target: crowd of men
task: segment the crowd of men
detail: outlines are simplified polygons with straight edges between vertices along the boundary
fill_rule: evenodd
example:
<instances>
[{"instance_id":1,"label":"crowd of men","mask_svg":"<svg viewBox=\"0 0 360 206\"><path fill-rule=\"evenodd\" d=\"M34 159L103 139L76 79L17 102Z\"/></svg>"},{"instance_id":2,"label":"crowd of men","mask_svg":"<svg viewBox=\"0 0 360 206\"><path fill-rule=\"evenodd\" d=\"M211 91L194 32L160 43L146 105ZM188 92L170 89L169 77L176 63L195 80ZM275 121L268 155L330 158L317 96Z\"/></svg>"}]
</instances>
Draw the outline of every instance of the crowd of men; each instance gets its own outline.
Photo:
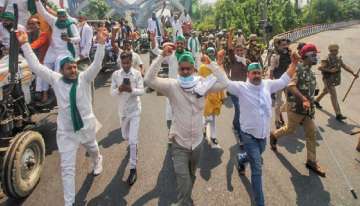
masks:
<instances>
[{"instance_id":1,"label":"crowd of men","mask_svg":"<svg viewBox=\"0 0 360 206\"><path fill-rule=\"evenodd\" d=\"M290 41L284 38L274 39L274 48L267 62L262 59L263 49L256 34L252 34L246 39L243 31L231 29L212 32L197 32L192 29L190 16L186 11L159 18L154 12L149 20L147 30L153 57L151 66L146 70L139 54L132 50L132 41L138 38L126 21L101 25L95 31L87 22L86 16L80 15L77 20L69 16L65 10L55 8L51 5L37 0L33 2L32 11L22 2L14 0L21 9L17 36L23 54L36 78L36 92L41 93L40 104L49 101L48 92L50 88L54 91L58 106L57 133L57 143L60 154L65 206L75 205L75 168L76 152L80 144L86 148L92 160L94 175L99 175L103 169L103 158L100 153L96 139L97 121L92 106L91 85L101 68L107 45L115 55L119 67L112 73L110 94L118 99L118 112L122 137L128 141L130 153L128 185L133 185L137 178L137 157L141 110L141 97L147 91L155 90L166 97L166 116L169 140L176 178L178 196L175 205L194 205L191 196L205 135L210 137L209 144L215 149L221 149L216 132L216 120L221 112L221 108L227 101L231 101L234 109L233 131L239 142L238 167L240 174L244 175L248 161L251 169L251 181L256 205L260 206L265 205L262 183L262 154L265 150L266 140L270 136L270 147L276 152L278 139L294 131L299 125L304 126L307 152L306 167L323 177L327 176L326 172L317 161L316 150L316 127L314 123L315 108L321 108L320 101L329 92L335 112L336 118L340 122L347 118L341 112L337 99L335 87L340 84L341 67L358 78L357 74L343 62L339 54L339 45L330 44L328 57L321 61L319 68L323 76L324 88L321 94L316 97L316 80L313 67L317 64L318 50L313 43L300 43L296 51L289 50ZM0 5L2 9L0 28L0 42L2 46L2 56L7 55L10 45L10 31L16 19L10 8ZM168 66L167 78L159 77L158 73L164 64ZM273 102L275 107L275 122L276 130L272 130L272 108ZM94 59L89 59L91 47L97 47ZM287 113L287 123L282 114ZM357 149L360 153L360 139ZM209 133L204 132L209 126Z\"/></svg>"}]
</instances>

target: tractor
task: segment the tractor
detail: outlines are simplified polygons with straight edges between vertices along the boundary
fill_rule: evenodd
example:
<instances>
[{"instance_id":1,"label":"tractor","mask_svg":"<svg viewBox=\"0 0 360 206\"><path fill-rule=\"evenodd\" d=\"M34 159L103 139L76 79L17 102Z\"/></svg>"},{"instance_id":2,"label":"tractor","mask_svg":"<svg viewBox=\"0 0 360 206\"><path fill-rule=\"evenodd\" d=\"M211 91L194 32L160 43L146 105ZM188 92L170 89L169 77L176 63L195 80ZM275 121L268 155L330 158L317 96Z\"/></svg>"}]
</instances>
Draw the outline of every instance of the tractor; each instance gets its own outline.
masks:
<instances>
[{"instance_id":1,"label":"tractor","mask_svg":"<svg viewBox=\"0 0 360 206\"><path fill-rule=\"evenodd\" d=\"M39 181L43 168L45 160L45 147L44 140L41 134L35 130L37 125L32 120L31 116L44 110L32 105L31 85L33 78L32 72L30 71L24 58L19 55L19 45L16 38L16 34L18 19L18 12L17 5L14 4L15 23L10 32L10 42L9 55L3 57L0 61L0 179L2 190L8 197L16 199L22 199L29 196ZM50 111L50 106L47 111Z\"/></svg>"}]
</instances>

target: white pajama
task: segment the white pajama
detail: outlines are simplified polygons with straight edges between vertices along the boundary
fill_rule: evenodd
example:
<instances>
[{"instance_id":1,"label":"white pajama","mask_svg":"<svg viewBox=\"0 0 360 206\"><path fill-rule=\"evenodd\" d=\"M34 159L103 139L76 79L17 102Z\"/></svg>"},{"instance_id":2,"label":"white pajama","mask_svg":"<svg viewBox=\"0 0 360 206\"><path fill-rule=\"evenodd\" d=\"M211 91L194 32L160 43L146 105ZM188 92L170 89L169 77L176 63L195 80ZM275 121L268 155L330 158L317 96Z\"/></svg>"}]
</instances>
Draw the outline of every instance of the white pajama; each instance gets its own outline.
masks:
<instances>
[{"instance_id":1,"label":"white pajama","mask_svg":"<svg viewBox=\"0 0 360 206\"><path fill-rule=\"evenodd\" d=\"M217 138L216 134L216 130L215 115L210 115L212 116L205 117L205 126L206 130L209 125L210 131L210 138L215 139Z\"/></svg>"},{"instance_id":2,"label":"white pajama","mask_svg":"<svg viewBox=\"0 0 360 206\"><path fill-rule=\"evenodd\" d=\"M140 123L140 115L135 115L137 116L127 117L123 117L121 127L122 137L128 140L129 145L130 149L130 169L132 169L136 168L137 158L137 150L138 138L138 134Z\"/></svg>"},{"instance_id":3,"label":"white pajama","mask_svg":"<svg viewBox=\"0 0 360 206\"><path fill-rule=\"evenodd\" d=\"M75 201L75 185L76 163L76 156L79 144L81 144L85 147L91 158L93 165L99 158L100 154L98 145L95 137L93 137L91 141L85 143L81 143L77 140L81 139L77 136L81 134L72 133L68 134L63 134L57 134L58 138L56 139L62 139L61 142L62 144L65 143L71 148L70 150L66 149L65 151L60 151L61 167L61 171L63 184L64 198L65 206L72 206Z\"/></svg>"}]
</instances>

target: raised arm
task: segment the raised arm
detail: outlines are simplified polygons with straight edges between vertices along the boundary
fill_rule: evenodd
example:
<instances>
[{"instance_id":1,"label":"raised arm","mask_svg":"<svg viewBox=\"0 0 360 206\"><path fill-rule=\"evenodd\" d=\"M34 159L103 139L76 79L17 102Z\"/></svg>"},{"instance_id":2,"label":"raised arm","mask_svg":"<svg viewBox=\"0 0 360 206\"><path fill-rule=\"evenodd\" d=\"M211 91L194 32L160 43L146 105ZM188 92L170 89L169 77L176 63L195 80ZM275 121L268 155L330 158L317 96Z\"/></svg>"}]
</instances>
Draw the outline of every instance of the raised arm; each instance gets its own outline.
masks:
<instances>
[{"instance_id":1,"label":"raised arm","mask_svg":"<svg viewBox=\"0 0 360 206\"><path fill-rule=\"evenodd\" d=\"M169 93L169 89L171 84L171 79L160 78L156 76L161 67L161 63L164 61L165 57L161 55L159 55L153 62L150 67L146 74L144 79L146 84L151 88L154 89L163 94L166 95Z\"/></svg>"},{"instance_id":2,"label":"raised arm","mask_svg":"<svg viewBox=\"0 0 360 206\"><path fill-rule=\"evenodd\" d=\"M43 79L50 84L53 84L57 78L61 78L62 75L56 72L55 72L41 64L37 58L30 45L28 42L28 37L26 33L22 31L18 31L17 34L17 38L24 54L25 59L26 59L30 69L38 76Z\"/></svg>"},{"instance_id":3,"label":"raised arm","mask_svg":"<svg viewBox=\"0 0 360 206\"><path fill-rule=\"evenodd\" d=\"M298 63L299 60L297 55L293 53L291 57L291 59L292 63L289 66L286 72L282 75L280 79L274 80L268 80L270 85L270 92L273 93L283 89L284 88L288 85L290 81L295 75Z\"/></svg>"},{"instance_id":4,"label":"raised arm","mask_svg":"<svg viewBox=\"0 0 360 206\"><path fill-rule=\"evenodd\" d=\"M36 8L40 15L44 17L48 24L51 26L56 22L57 19L58 18L52 15L46 10L41 2L42 1L36 0Z\"/></svg>"},{"instance_id":5,"label":"raised arm","mask_svg":"<svg viewBox=\"0 0 360 206\"><path fill-rule=\"evenodd\" d=\"M211 70L213 74L217 79L217 81L209 91L210 92L214 92L221 91L227 88L227 80L228 80L225 74L217 63L213 62L212 63L208 65L209 69Z\"/></svg>"},{"instance_id":6,"label":"raised arm","mask_svg":"<svg viewBox=\"0 0 360 206\"><path fill-rule=\"evenodd\" d=\"M89 82L93 81L96 77L98 73L101 69L102 67L102 63L105 53L105 42L108 35L108 31L104 27L100 28L97 34L97 39L98 45L96 50L95 57L93 62L89 67L89 68L85 70L82 74L85 80Z\"/></svg>"},{"instance_id":7,"label":"raised arm","mask_svg":"<svg viewBox=\"0 0 360 206\"><path fill-rule=\"evenodd\" d=\"M157 42L155 37L155 33L154 32L150 32L151 48L152 49L151 52L156 55L160 55L162 52L163 51L159 49L159 46Z\"/></svg>"}]
</instances>

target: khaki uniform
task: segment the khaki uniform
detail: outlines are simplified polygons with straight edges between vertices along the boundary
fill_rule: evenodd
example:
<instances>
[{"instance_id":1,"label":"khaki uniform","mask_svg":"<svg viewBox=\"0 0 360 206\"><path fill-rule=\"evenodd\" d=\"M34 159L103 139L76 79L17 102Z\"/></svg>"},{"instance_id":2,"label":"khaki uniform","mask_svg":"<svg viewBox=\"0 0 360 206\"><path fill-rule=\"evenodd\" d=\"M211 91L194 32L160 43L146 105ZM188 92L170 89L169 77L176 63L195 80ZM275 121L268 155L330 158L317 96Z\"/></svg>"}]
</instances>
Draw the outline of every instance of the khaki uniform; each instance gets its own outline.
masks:
<instances>
[{"instance_id":1,"label":"khaki uniform","mask_svg":"<svg viewBox=\"0 0 360 206\"><path fill-rule=\"evenodd\" d=\"M329 93L330 95L332 105L336 114L336 115L340 115L341 113L340 107L337 99L336 86L340 85L341 81L341 68L343 64L341 57L332 58L328 57L327 59L321 61L326 70L327 69L331 69L335 68L337 72L333 73L323 71L322 73L323 77L324 88L320 95L316 98L316 102L320 102L323 97L327 94Z\"/></svg>"},{"instance_id":2,"label":"khaki uniform","mask_svg":"<svg viewBox=\"0 0 360 206\"><path fill-rule=\"evenodd\" d=\"M257 45L249 44L247 53L247 59L249 59L251 63L256 62L260 63L263 67L263 63L261 57L263 50L260 45Z\"/></svg>"},{"instance_id":3,"label":"khaki uniform","mask_svg":"<svg viewBox=\"0 0 360 206\"><path fill-rule=\"evenodd\" d=\"M274 132L275 139L281 138L281 137L295 132L296 128L301 124L303 125L305 131L305 135L307 152L307 160L311 161L316 162L316 128L315 124L313 120L315 112L315 106L313 103L313 99L315 94L316 84L316 78L311 68L307 68L301 64L298 64L297 72L288 86L290 87L295 86L304 96L310 100L311 105L309 110L304 110L302 105L302 101L293 95L288 93L287 101L287 105L288 123L284 126Z\"/></svg>"}]
</instances>

